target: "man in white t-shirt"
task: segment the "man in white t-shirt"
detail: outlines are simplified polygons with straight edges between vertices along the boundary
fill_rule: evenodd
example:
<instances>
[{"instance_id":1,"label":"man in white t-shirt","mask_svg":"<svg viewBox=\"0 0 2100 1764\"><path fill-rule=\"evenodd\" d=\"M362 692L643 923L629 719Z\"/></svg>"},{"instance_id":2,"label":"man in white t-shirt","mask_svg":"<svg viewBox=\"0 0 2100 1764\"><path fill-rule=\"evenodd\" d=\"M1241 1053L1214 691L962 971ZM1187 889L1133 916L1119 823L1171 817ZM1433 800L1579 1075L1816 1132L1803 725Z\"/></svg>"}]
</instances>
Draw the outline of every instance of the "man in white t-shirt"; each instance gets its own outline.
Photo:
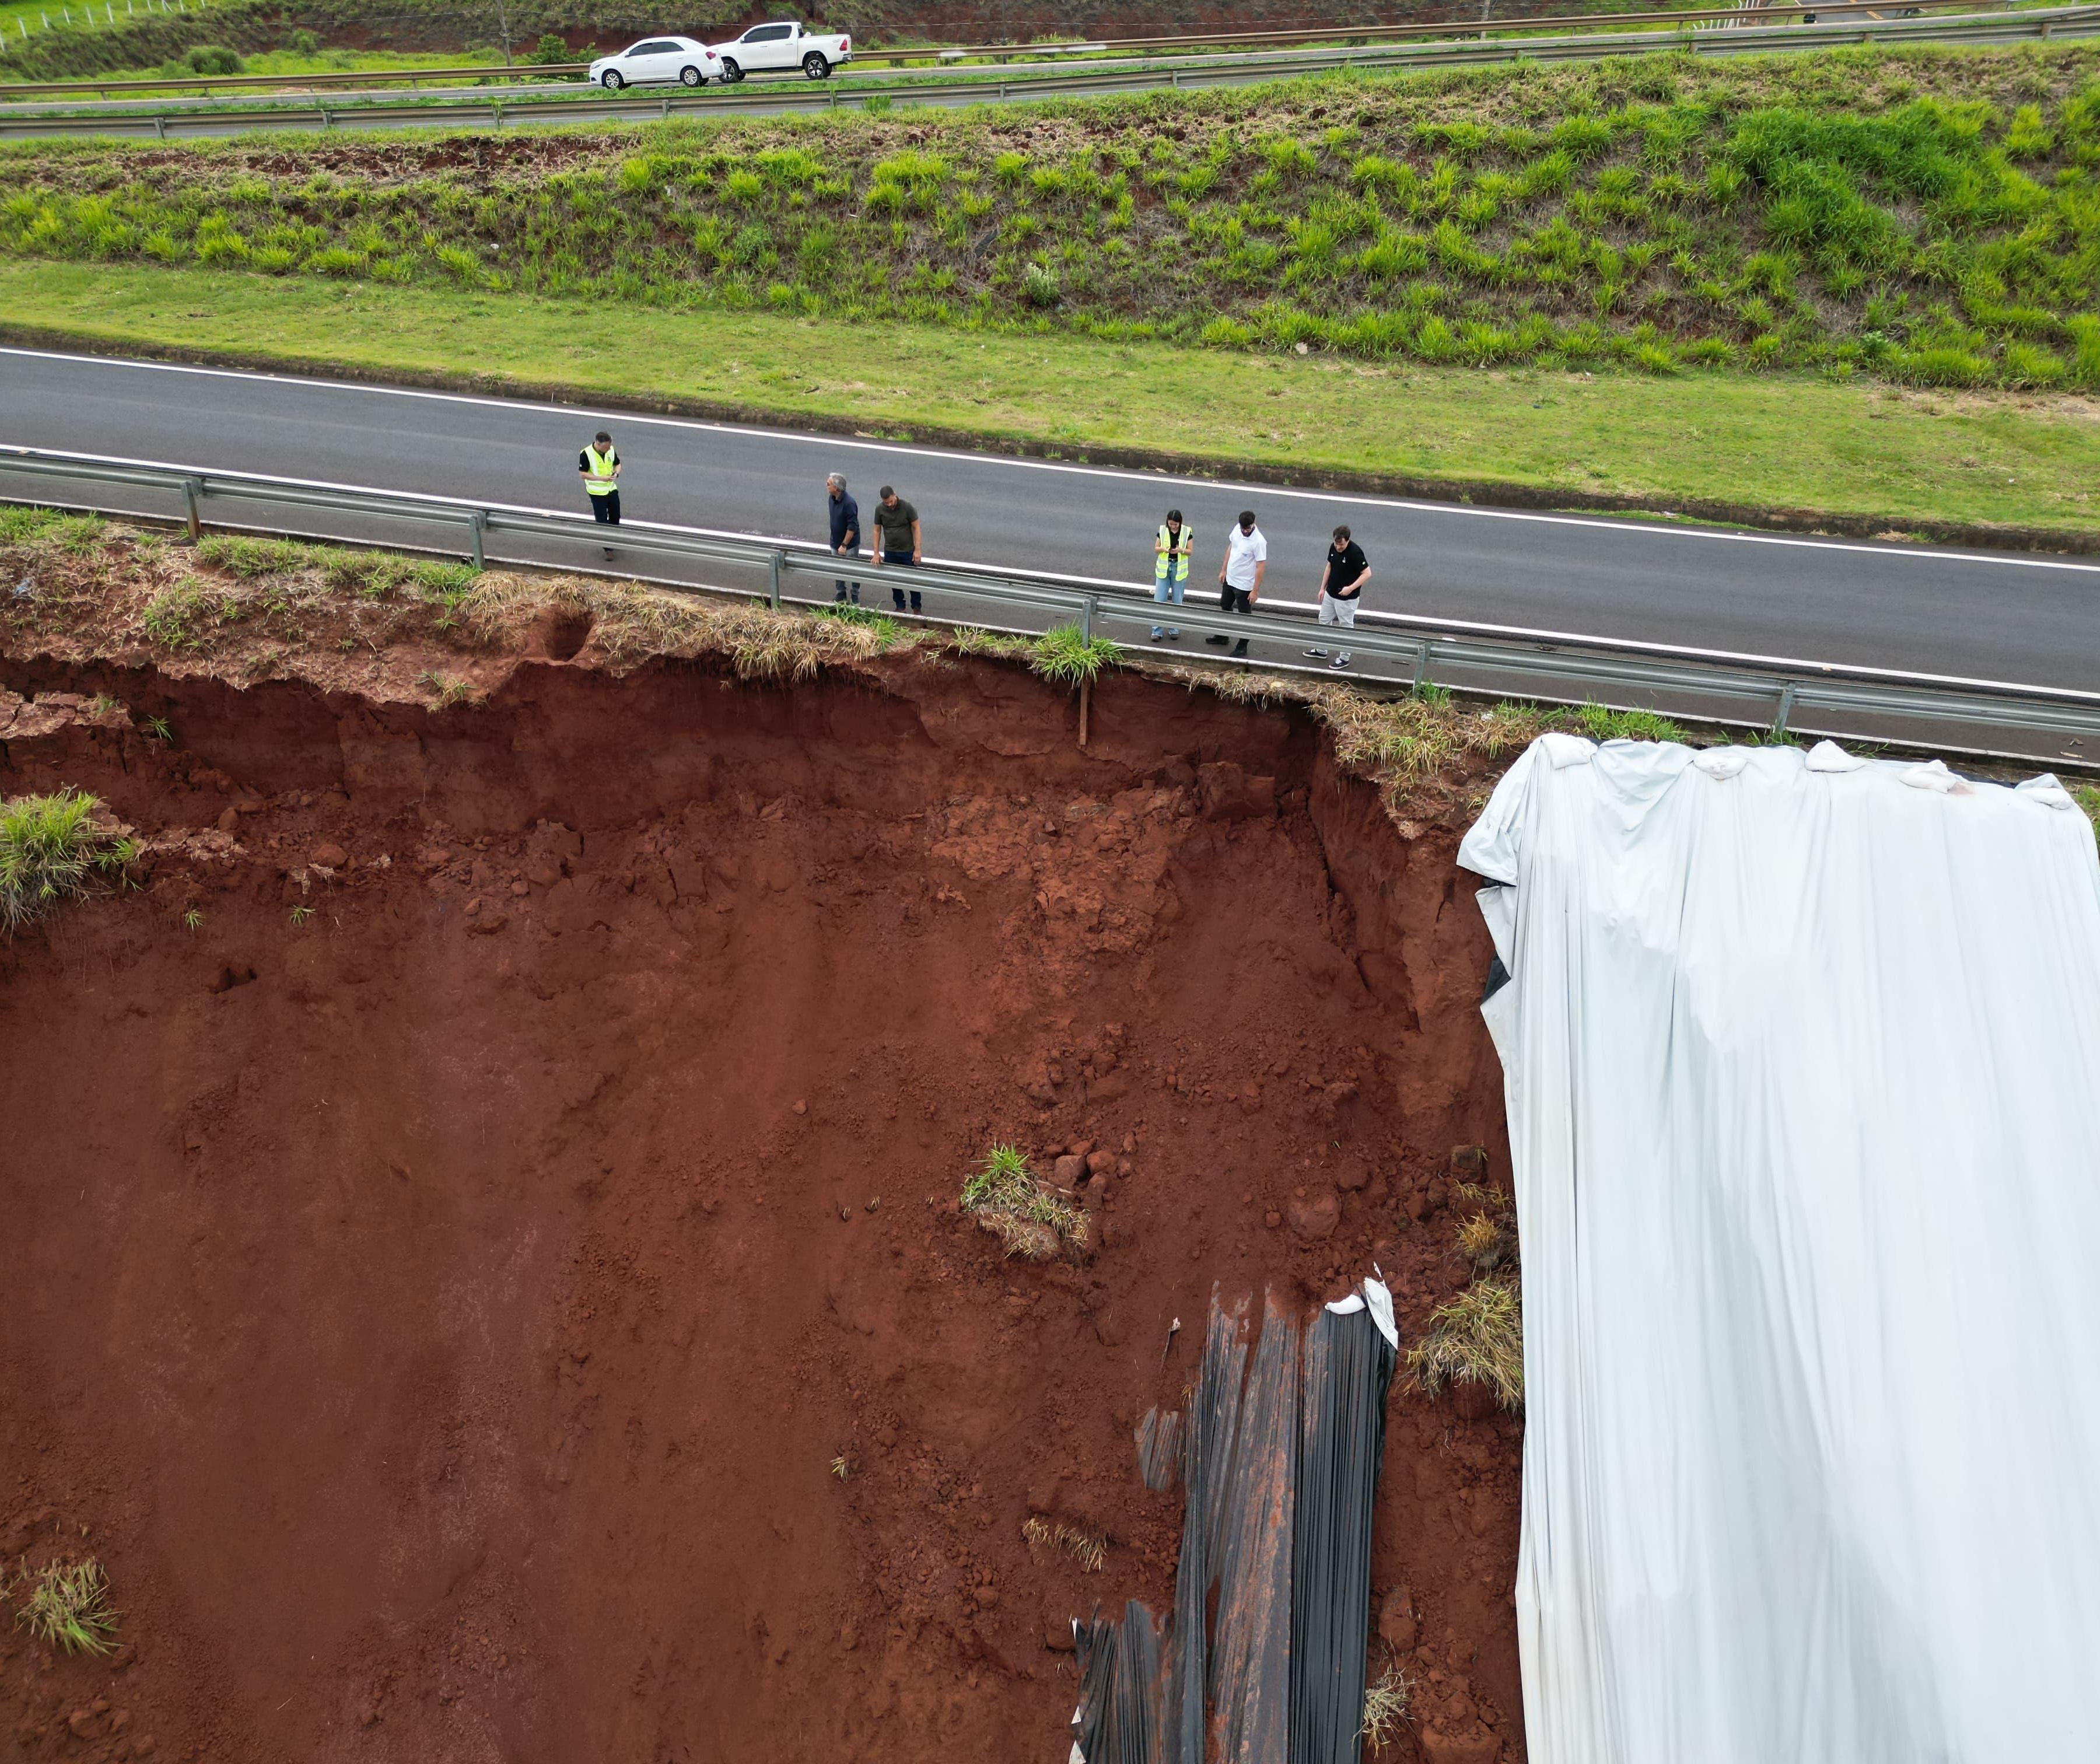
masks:
<instances>
[{"instance_id":1,"label":"man in white t-shirt","mask_svg":"<svg viewBox=\"0 0 2100 1764\"><path fill-rule=\"evenodd\" d=\"M1267 540L1256 525L1254 510L1242 510L1236 527L1229 533L1228 546L1220 575L1221 610L1251 615L1259 597L1266 568ZM1244 657L1248 654L1247 640L1243 637L1231 650L1233 656ZM1206 641L1215 646L1223 646L1229 640L1223 635L1214 635Z\"/></svg>"}]
</instances>

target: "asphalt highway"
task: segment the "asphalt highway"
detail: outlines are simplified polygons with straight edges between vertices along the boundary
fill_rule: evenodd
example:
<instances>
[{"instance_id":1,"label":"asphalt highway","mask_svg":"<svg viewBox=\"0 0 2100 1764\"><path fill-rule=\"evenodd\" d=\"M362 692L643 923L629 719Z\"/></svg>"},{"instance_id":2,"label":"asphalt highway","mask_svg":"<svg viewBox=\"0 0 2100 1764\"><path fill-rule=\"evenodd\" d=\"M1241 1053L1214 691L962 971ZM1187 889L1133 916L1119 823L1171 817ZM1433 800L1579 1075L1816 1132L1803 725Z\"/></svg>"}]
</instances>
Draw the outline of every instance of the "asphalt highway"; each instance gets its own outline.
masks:
<instances>
[{"instance_id":1,"label":"asphalt highway","mask_svg":"<svg viewBox=\"0 0 2100 1764\"><path fill-rule=\"evenodd\" d=\"M2100 690L2100 561L1743 533L1664 523L1434 504L1058 463L625 412L72 355L0 350L0 443L560 509L583 507L576 452L600 426L616 437L627 516L805 540L825 536L824 474L843 471L867 514L881 483L892 483L921 512L928 562L964 562L1130 584L1149 584L1152 534L1169 505L1180 507L1198 536L1192 591L1215 590L1226 530L1240 508L1253 507L1270 545L1268 592L1280 601L1312 598L1332 525L1349 523L1374 570L1366 607L1600 637L2081 690Z\"/></svg>"}]
</instances>

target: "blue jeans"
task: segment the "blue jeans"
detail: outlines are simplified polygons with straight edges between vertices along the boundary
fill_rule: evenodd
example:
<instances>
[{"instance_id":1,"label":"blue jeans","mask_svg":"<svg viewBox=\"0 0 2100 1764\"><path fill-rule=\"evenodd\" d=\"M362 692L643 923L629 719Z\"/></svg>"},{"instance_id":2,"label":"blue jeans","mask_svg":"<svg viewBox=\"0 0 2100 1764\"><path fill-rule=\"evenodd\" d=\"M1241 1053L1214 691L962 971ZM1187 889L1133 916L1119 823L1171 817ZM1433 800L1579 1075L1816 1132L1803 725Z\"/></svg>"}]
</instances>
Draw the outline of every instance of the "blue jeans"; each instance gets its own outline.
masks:
<instances>
[{"instance_id":1,"label":"blue jeans","mask_svg":"<svg viewBox=\"0 0 2100 1764\"><path fill-rule=\"evenodd\" d=\"M1185 576L1179 580L1156 579L1154 597L1157 603L1180 605L1184 603L1186 580ZM1155 624L1151 634L1155 640L1166 634L1178 637L1180 634L1178 628L1164 628Z\"/></svg>"}]
</instances>

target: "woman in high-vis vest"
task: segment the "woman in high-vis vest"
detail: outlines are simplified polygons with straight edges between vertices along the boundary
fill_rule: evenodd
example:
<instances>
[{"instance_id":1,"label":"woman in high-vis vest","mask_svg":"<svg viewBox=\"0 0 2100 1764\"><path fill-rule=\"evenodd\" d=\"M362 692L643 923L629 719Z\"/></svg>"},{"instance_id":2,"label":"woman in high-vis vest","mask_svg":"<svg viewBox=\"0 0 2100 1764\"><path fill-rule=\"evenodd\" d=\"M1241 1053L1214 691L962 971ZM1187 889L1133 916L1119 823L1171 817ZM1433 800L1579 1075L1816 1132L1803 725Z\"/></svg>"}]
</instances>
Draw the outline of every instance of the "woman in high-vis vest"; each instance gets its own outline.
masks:
<instances>
[{"instance_id":1,"label":"woman in high-vis vest","mask_svg":"<svg viewBox=\"0 0 2100 1764\"><path fill-rule=\"evenodd\" d=\"M621 518L618 481L621 464L609 434L600 430L591 444L579 452L580 471L594 517L599 523L617 526ZM610 561L615 554L610 545L604 548L604 558Z\"/></svg>"},{"instance_id":2,"label":"woman in high-vis vest","mask_svg":"<svg viewBox=\"0 0 2100 1764\"><path fill-rule=\"evenodd\" d=\"M1180 509L1170 509L1156 536L1154 602L1177 605L1183 604L1193 544L1193 528L1184 524ZM1167 628L1156 624L1152 628L1151 640L1156 642L1166 637L1179 640L1179 628Z\"/></svg>"}]
</instances>

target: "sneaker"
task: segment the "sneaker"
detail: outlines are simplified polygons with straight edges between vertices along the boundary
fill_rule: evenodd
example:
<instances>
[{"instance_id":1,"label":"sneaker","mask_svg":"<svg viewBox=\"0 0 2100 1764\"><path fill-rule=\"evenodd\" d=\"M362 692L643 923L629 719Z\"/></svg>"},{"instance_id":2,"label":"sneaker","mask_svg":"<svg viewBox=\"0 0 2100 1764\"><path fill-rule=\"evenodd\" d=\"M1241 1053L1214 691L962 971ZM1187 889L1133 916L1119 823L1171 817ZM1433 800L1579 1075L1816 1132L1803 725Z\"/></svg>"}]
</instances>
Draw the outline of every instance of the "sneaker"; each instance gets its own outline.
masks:
<instances>
[{"instance_id":1,"label":"sneaker","mask_svg":"<svg viewBox=\"0 0 2100 1764\"><path fill-rule=\"evenodd\" d=\"M1343 652L1334 658L1328 665L1333 669L1339 669L1347 668L1350 664L1351 659L1348 652Z\"/></svg>"},{"instance_id":2,"label":"sneaker","mask_svg":"<svg viewBox=\"0 0 2100 1764\"><path fill-rule=\"evenodd\" d=\"M845 590L843 587L835 589L835 600L834 603L842 605L847 603L847 594Z\"/></svg>"},{"instance_id":3,"label":"sneaker","mask_svg":"<svg viewBox=\"0 0 2100 1764\"><path fill-rule=\"evenodd\" d=\"M1244 658L1248 655L1247 640L1242 638L1231 651L1232 655L1238 658Z\"/></svg>"},{"instance_id":4,"label":"sneaker","mask_svg":"<svg viewBox=\"0 0 2100 1764\"><path fill-rule=\"evenodd\" d=\"M615 549L609 546L602 548L603 558L605 561L613 561L615 556Z\"/></svg>"},{"instance_id":5,"label":"sneaker","mask_svg":"<svg viewBox=\"0 0 2100 1764\"><path fill-rule=\"evenodd\" d=\"M1150 641L1154 643L1161 642L1164 639L1165 633L1162 628L1154 628L1150 633Z\"/></svg>"},{"instance_id":6,"label":"sneaker","mask_svg":"<svg viewBox=\"0 0 2100 1764\"><path fill-rule=\"evenodd\" d=\"M1207 644L1215 646L1223 646L1231 641L1229 637L1222 634L1214 634L1206 637L1205 641Z\"/></svg>"},{"instance_id":7,"label":"sneaker","mask_svg":"<svg viewBox=\"0 0 2100 1764\"><path fill-rule=\"evenodd\" d=\"M1323 659L1328 655L1329 652L1325 648L1313 647L1306 649L1302 653L1305 657Z\"/></svg>"},{"instance_id":8,"label":"sneaker","mask_svg":"<svg viewBox=\"0 0 2100 1764\"><path fill-rule=\"evenodd\" d=\"M1178 642L1182 635L1177 628L1170 628L1167 632L1167 636L1170 640Z\"/></svg>"}]
</instances>

